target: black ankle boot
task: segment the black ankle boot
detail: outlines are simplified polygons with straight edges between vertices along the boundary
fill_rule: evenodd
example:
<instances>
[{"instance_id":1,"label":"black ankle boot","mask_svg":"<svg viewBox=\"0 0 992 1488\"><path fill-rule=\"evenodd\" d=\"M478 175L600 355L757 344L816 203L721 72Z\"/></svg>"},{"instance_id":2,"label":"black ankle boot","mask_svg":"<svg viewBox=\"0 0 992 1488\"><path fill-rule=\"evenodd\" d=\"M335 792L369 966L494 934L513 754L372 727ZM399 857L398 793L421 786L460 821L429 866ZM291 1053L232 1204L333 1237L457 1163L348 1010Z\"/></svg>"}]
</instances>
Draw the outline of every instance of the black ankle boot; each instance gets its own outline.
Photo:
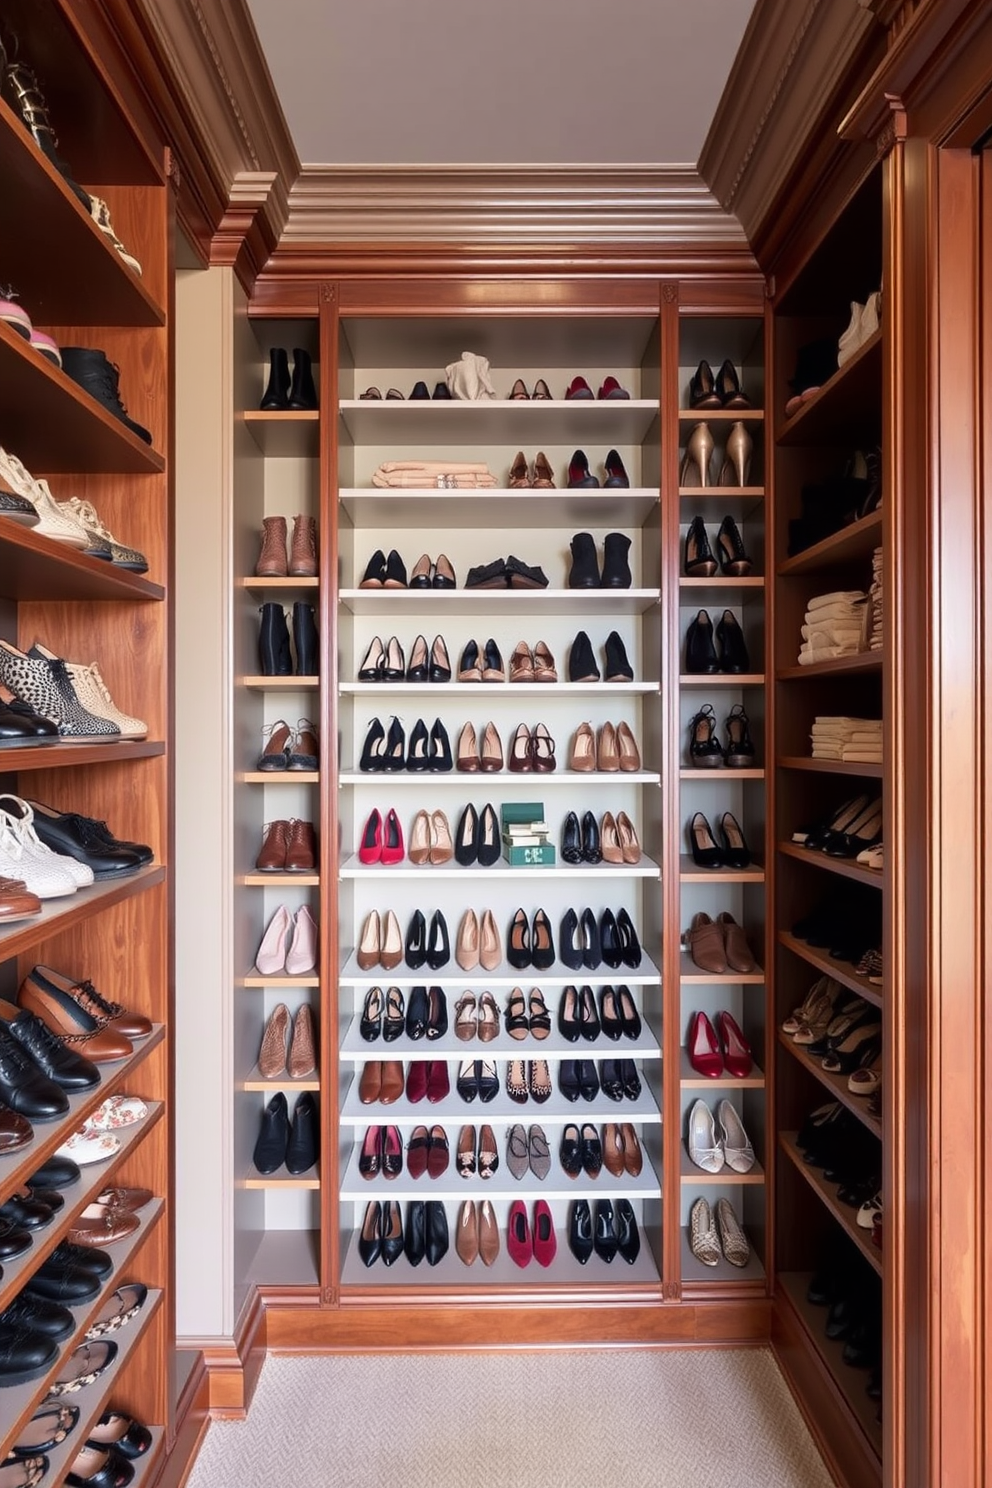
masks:
<instances>
[{"instance_id":1,"label":"black ankle boot","mask_svg":"<svg viewBox=\"0 0 992 1488\"><path fill-rule=\"evenodd\" d=\"M297 662L296 674L300 676L316 676L319 671L319 648L318 633L316 628L314 607L304 602L296 601L293 610L293 636L296 650Z\"/></svg>"},{"instance_id":2,"label":"black ankle boot","mask_svg":"<svg viewBox=\"0 0 992 1488\"><path fill-rule=\"evenodd\" d=\"M293 348L294 366L288 403L289 409L302 410L316 410L319 406L313 377L310 353L300 348Z\"/></svg>"},{"instance_id":3,"label":"black ankle boot","mask_svg":"<svg viewBox=\"0 0 992 1488\"><path fill-rule=\"evenodd\" d=\"M570 682L600 681L600 672L586 631L579 631L570 647L568 669Z\"/></svg>"},{"instance_id":4,"label":"black ankle boot","mask_svg":"<svg viewBox=\"0 0 992 1488\"><path fill-rule=\"evenodd\" d=\"M633 671L626 653L624 644L622 639L616 631L611 631L606 640L606 666L605 673L606 681L623 682L633 682Z\"/></svg>"},{"instance_id":5,"label":"black ankle boot","mask_svg":"<svg viewBox=\"0 0 992 1488\"><path fill-rule=\"evenodd\" d=\"M259 640L259 653L261 673L266 676L289 676L293 674L288 627L284 610L280 604L266 603L260 607L261 621Z\"/></svg>"},{"instance_id":6,"label":"black ankle boot","mask_svg":"<svg viewBox=\"0 0 992 1488\"><path fill-rule=\"evenodd\" d=\"M570 542L572 562L568 583L568 588L600 588L600 577L595 544L591 534L584 532L575 535Z\"/></svg>"},{"instance_id":7,"label":"black ankle boot","mask_svg":"<svg viewBox=\"0 0 992 1488\"><path fill-rule=\"evenodd\" d=\"M260 405L260 410L287 410L289 406L290 377L287 352L285 348L275 347L270 350L270 367L268 383Z\"/></svg>"},{"instance_id":8,"label":"black ankle boot","mask_svg":"<svg viewBox=\"0 0 992 1488\"><path fill-rule=\"evenodd\" d=\"M622 533L613 532L606 535L604 542L604 560L601 587L608 588L631 588L632 580L628 559L630 539Z\"/></svg>"},{"instance_id":9,"label":"black ankle boot","mask_svg":"<svg viewBox=\"0 0 992 1488\"><path fill-rule=\"evenodd\" d=\"M106 410L146 443L152 444L152 434L129 416L120 396L119 371L103 351L97 348L62 346L60 350L63 372L80 386Z\"/></svg>"}]
</instances>

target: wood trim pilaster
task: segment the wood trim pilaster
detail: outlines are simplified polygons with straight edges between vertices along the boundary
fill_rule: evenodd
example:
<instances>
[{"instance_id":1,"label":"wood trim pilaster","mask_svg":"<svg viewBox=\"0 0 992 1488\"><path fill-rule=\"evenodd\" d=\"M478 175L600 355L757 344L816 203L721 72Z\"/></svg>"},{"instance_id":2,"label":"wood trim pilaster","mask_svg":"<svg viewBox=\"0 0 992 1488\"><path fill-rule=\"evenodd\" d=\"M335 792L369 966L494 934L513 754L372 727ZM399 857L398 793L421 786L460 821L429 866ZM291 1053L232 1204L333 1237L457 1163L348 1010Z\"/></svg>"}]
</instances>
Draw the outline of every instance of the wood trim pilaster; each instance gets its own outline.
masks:
<instances>
[{"instance_id":1,"label":"wood trim pilaster","mask_svg":"<svg viewBox=\"0 0 992 1488\"><path fill-rule=\"evenodd\" d=\"M211 1416L220 1419L244 1419L250 1406L267 1348L265 1299L261 1289L256 1287L251 1290L229 1345L203 1339L200 1344L209 1381L208 1403Z\"/></svg>"}]
</instances>

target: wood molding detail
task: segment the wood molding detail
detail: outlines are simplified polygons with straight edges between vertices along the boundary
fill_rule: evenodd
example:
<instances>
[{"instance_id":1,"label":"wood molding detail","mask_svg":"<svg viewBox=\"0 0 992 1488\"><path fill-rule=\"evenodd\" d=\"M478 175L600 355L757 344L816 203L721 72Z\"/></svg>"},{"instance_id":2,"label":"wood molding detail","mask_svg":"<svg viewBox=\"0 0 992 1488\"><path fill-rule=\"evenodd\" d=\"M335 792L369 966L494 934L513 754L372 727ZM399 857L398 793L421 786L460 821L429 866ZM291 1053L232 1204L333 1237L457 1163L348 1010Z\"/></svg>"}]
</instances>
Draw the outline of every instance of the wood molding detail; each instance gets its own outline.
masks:
<instances>
[{"instance_id":1,"label":"wood molding detail","mask_svg":"<svg viewBox=\"0 0 992 1488\"><path fill-rule=\"evenodd\" d=\"M285 247L312 244L446 243L468 245L630 243L668 245L702 242L746 249L746 239L739 223L723 209L694 168L622 166L611 168L524 166L470 167L453 166L305 167L289 194L289 218L281 241Z\"/></svg>"},{"instance_id":2,"label":"wood molding detail","mask_svg":"<svg viewBox=\"0 0 992 1488\"><path fill-rule=\"evenodd\" d=\"M247 1414L266 1352L266 1312L264 1298L259 1288L252 1288L230 1344L207 1340L193 1341L193 1345L201 1348L209 1382L209 1408L212 1416L219 1419L244 1419Z\"/></svg>"},{"instance_id":3,"label":"wood molding detail","mask_svg":"<svg viewBox=\"0 0 992 1488\"><path fill-rule=\"evenodd\" d=\"M832 110L856 60L871 43L881 47L884 34L874 11L880 7L855 0L758 0L702 151L698 169L724 210L735 213L752 243L777 202L809 138Z\"/></svg>"}]
</instances>

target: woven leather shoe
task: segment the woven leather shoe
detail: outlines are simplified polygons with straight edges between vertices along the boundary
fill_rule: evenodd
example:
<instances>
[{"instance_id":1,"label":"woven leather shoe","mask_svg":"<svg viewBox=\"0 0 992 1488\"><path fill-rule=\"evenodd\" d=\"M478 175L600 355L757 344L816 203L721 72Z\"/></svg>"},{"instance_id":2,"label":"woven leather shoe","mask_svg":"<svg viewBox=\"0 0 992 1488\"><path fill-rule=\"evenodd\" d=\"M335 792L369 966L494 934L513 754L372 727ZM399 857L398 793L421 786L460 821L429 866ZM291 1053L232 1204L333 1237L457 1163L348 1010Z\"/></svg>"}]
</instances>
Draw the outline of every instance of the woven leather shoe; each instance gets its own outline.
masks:
<instances>
[{"instance_id":1,"label":"woven leather shoe","mask_svg":"<svg viewBox=\"0 0 992 1488\"><path fill-rule=\"evenodd\" d=\"M314 828L311 822L293 818L288 824L287 841L285 859L285 871L292 872L312 873L316 870L317 856L317 846Z\"/></svg>"},{"instance_id":2,"label":"woven leather shoe","mask_svg":"<svg viewBox=\"0 0 992 1488\"><path fill-rule=\"evenodd\" d=\"M73 994L78 986L48 967L36 966L23 981L17 995L18 1004L40 1017L55 1034L72 1040L75 1047L90 1060L97 1064L119 1060L133 1054L133 1046L129 1038L111 1026L107 1019L95 1017L83 1007Z\"/></svg>"}]
</instances>

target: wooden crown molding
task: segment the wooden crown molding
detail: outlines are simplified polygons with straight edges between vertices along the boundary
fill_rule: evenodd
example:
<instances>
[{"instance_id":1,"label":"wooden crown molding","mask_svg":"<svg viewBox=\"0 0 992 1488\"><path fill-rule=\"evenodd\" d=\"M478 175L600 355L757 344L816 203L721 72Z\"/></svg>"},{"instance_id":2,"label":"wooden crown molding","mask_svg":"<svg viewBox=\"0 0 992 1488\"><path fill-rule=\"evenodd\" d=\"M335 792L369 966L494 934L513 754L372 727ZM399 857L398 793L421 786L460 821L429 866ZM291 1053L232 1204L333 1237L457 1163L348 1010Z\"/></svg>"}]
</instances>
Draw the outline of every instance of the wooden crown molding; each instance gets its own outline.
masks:
<instances>
[{"instance_id":1,"label":"wooden crown molding","mask_svg":"<svg viewBox=\"0 0 992 1488\"><path fill-rule=\"evenodd\" d=\"M391 244L407 242L485 245L547 243L578 246L611 243L669 244L706 241L743 249L747 241L738 221L724 212L693 167L605 167L489 166L355 166L304 168L289 195L289 217L281 242L287 248L303 244Z\"/></svg>"},{"instance_id":2,"label":"wooden crown molding","mask_svg":"<svg viewBox=\"0 0 992 1488\"><path fill-rule=\"evenodd\" d=\"M772 213L781 210L783 190L810 137L831 110L840 111L838 100L851 70L867 46L883 47L882 15L893 8L892 0L758 0L702 151L698 168L722 209L737 216L751 242L760 237Z\"/></svg>"}]
</instances>

